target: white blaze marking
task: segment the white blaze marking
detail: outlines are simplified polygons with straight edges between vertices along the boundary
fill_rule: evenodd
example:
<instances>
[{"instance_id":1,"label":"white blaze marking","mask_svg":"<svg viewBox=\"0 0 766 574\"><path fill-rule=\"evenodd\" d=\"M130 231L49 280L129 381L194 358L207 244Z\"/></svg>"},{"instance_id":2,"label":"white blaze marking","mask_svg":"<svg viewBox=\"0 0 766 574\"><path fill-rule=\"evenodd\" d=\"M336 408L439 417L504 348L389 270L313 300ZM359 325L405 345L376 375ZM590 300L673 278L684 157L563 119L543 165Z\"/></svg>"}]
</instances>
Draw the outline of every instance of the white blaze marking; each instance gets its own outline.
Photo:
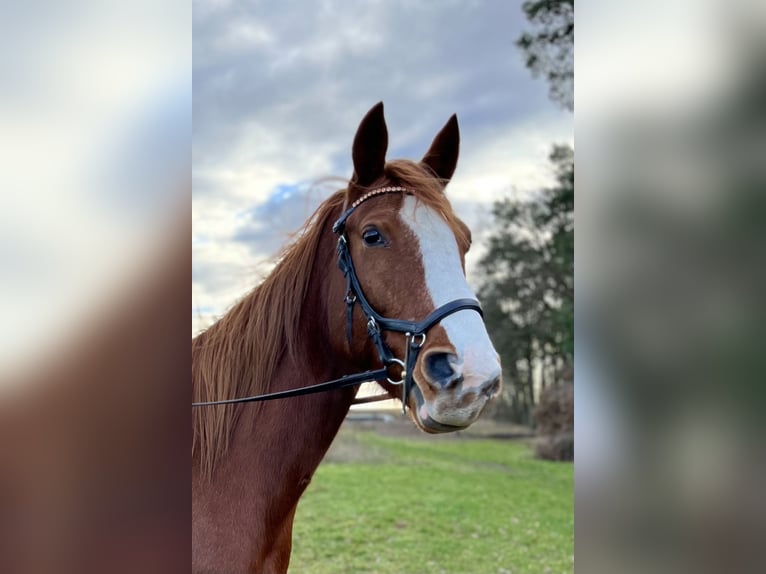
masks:
<instances>
[{"instance_id":1,"label":"white blaze marking","mask_svg":"<svg viewBox=\"0 0 766 574\"><path fill-rule=\"evenodd\" d=\"M399 216L418 239L424 268L426 286L436 308L458 298L476 298L468 285L462 269L457 243L454 234L444 219L434 210L422 203L418 203L415 197L406 195ZM458 373L462 372L464 379L463 388L477 386L500 375L500 364L480 315L473 310L464 310L453 314L442 320L441 324L458 355L458 364L453 366Z\"/></svg>"}]
</instances>

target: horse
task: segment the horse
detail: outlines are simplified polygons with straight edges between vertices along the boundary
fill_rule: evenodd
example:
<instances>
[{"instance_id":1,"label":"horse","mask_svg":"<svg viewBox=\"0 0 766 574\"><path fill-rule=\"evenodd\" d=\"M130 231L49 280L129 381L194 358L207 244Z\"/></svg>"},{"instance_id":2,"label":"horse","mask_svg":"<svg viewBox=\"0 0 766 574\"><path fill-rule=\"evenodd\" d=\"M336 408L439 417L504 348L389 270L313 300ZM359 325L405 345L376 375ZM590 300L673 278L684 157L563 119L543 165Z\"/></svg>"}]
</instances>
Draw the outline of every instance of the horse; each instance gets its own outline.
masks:
<instances>
[{"instance_id":1,"label":"horse","mask_svg":"<svg viewBox=\"0 0 766 574\"><path fill-rule=\"evenodd\" d=\"M422 160L386 160L388 133L381 102L368 111L359 125L352 146L353 174L346 187L324 200L281 256L272 273L214 324L191 340L193 401L212 403L192 411L192 569L197 573L235 572L286 573L291 553L293 520L298 502L354 401L358 385L339 385L326 392L247 404L237 403L238 397L261 393L279 393L312 386L356 372L370 373L390 396L400 400L415 425L428 434L458 431L474 423L501 386L501 365L465 276L465 255L471 245L471 232L454 212L444 192L457 166L460 136L457 118L454 114L436 136Z\"/></svg>"}]
</instances>

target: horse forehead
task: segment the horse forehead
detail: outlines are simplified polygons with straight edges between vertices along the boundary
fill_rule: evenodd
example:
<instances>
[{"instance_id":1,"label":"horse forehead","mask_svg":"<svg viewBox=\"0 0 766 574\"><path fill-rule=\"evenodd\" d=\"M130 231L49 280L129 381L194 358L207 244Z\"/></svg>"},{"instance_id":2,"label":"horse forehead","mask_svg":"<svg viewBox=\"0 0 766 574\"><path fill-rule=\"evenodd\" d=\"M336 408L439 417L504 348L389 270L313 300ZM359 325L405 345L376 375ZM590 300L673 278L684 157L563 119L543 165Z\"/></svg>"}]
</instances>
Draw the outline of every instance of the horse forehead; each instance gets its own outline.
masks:
<instances>
[{"instance_id":1,"label":"horse forehead","mask_svg":"<svg viewBox=\"0 0 766 574\"><path fill-rule=\"evenodd\" d=\"M421 242L421 250L431 250L434 246L438 247L439 255L453 254L459 257L457 242L453 230L444 218L433 208L413 196L405 196L398 214L400 219L418 238Z\"/></svg>"}]
</instances>

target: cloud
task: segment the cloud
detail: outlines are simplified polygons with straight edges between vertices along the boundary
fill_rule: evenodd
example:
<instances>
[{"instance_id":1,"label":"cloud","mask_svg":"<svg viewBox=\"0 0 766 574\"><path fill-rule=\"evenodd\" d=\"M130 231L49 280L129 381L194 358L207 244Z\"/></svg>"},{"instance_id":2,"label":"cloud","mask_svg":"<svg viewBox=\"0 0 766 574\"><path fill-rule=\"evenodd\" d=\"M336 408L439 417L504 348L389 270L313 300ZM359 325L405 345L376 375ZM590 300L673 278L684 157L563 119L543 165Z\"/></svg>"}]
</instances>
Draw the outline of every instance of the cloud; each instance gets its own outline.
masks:
<instances>
[{"instance_id":1,"label":"cloud","mask_svg":"<svg viewBox=\"0 0 766 574\"><path fill-rule=\"evenodd\" d=\"M238 225L231 237L232 241L238 242L247 246L253 255L261 257L277 252L305 222L319 205L329 194L319 187L307 182L300 182L295 184L283 184L276 187L266 201L259 203L240 213Z\"/></svg>"},{"instance_id":2,"label":"cloud","mask_svg":"<svg viewBox=\"0 0 766 574\"><path fill-rule=\"evenodd\" d=\"M452 113L458 113L462 138L461 161L449 193L453 200L471 206L466 221L482 219L481 210L509 188L533 189L549 182L547 156L552 142L572 139L571 116L549 103L546 83L532 79L513 43L523 27L520 3L483 1L405 2L345 2L334 0L312 3L271 0L252 4L217 1L195 1L193 17L194 115L193 152L194 232L208 239L204 255L193 245L195 265L219 257L248 269L279 248L328 193L308 193L308 183L327 176L351 176L350 146L359 120L374 103L384 100L390 137L389 157L421 158L436 133ZM222 310L229 302L222 289L205 287L204 304ZM276 201L288 189L295 195Z\"/></svg>"}]
</instances>

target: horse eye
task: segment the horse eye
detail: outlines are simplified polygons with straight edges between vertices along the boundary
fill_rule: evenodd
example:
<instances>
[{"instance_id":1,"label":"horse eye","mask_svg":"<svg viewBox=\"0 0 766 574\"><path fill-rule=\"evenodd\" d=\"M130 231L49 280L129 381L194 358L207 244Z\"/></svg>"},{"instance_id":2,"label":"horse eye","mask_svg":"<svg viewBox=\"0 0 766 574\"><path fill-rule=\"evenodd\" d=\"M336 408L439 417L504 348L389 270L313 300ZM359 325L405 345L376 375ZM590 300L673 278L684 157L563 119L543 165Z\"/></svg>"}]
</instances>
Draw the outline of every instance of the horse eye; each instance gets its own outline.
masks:
<instances>
[{"instance_id":1,"label":"horse eye","mask_svg":"<svg viewBox=\"0 0 766 574\"><path fill-rule=\"evenodd\" d=\"M363 238L366 245L371 246L376 246L384 244L384 240L382 235L377 229L373 228L369 228L363 232Z\"/></svg>"}]
</instances>

